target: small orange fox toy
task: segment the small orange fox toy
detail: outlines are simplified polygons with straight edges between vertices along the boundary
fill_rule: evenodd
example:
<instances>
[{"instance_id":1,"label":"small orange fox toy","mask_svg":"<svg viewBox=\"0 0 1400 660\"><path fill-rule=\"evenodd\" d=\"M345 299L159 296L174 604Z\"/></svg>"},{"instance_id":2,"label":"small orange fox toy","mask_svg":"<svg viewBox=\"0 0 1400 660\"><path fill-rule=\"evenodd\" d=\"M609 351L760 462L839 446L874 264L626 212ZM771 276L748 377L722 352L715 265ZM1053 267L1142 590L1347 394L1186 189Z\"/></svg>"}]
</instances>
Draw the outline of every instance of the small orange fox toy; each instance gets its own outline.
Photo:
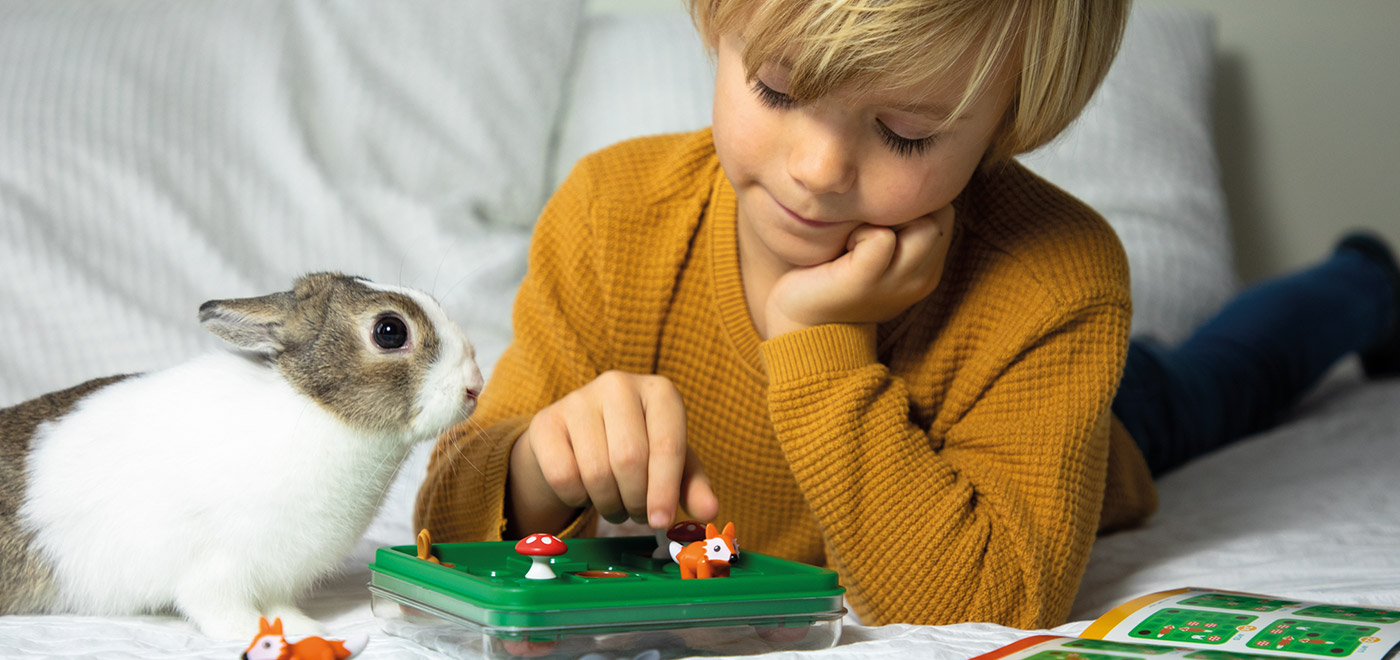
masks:
<instances>
[{"instance_id":1,"label":"small orange fox toy","mask_svg":"<svg viewBox=\"0 0 1400 660\"><path fill-rule=\"evenodd\" d=\"M669 547L672 558L679 566L682 579L728 577L731 563L738 558L738 546L733 522L728 522L721 533L714 524L706 524L706 538L702 541L696 541L684 546L677 542L672 541Z\"/></svg>"},{"instance_id":2,"label":"small orange fox toy","mask_svg":"<svg viewBox=\"0 0 1400 660\"><path fill-rule=\"evenodd\" d=\"M281 618L276 618L270 626L265 618L260 617L260 631L242 656L242 660L344 660L358 654L368 643L368 636L361 636L343 641L335 640L328 640L318 637L308 637L294 643L288 643L283 635Z\"/></svg>"}]
</instances>

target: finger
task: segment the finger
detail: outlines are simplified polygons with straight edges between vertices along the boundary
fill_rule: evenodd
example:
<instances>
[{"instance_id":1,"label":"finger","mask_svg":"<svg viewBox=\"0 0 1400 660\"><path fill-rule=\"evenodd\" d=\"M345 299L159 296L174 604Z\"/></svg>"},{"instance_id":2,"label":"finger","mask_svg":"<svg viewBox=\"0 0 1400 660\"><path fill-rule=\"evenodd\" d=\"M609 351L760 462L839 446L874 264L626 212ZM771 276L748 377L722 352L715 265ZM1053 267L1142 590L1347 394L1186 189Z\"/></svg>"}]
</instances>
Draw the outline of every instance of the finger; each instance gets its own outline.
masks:
<instances>
[{"instance_id":1,"label":"finger","mask_svg":"<svg viewBox=\"0 0 1400 660\"><path fill-rule=\"evenodd\" d=\"M719 503L708 477L698 457L693 451L688 449L682 484L681 506L695 519L703 522L712 520L718 515Z\"/></svg>"},{"instance_id":2,"label":"finger","mask_svg":"<svg viewBox=\"0 0 1400 660\"><path fill-rule=\"evenodd\" d=\"M533 463L561 503L569 507L580 508L588 504L588 495L578 468L563 416L554 409L546 409L534 417L522 442L528 442L528 449L533 455Z\"/></svg>"},{"instance_id":3,"label":"finger","mask_svg":"<svg viewBox=\"0 0 1400 660\"><path fill-rule=\"evenodd\" d=\"M605 424L601 412L602 407L590 401L580 407L570 418L569 430L572 449L587 496L600 516L610 522L617 523L625 520L626 516L612 471L609 455Z\"/></svg>"},{"instance_id":4,"label":"finger","mask_svg":"<svg viewBox=\"0 0 1400 660\"><path fill-rule=\"evenodd\" d=\"M648 430L640 399L636 391L629 388L610 397L603 410L603 418L608 447L608 455L611 471L620 499L621 506L628 517L640 521L645 519L648 493Z\"/></svg>"},{"instance_id":5,"label":"finger","mask_svg":"<svg viewBox=\"0 0 1400 660\"><path fill-rule=\"evenodd\" d=\"M941 278L942 268L951 242L954 208L950 205L932 214L920 217L898 229L898 245L889 270L889 279L899 281L908 282L920 296L925 295L933 289Z\"/></svg>"},{"instance_id":6,"label":"finger","mask_svg":"<svg viewBox=\"0 0 1400 660\"><path fill-rule=\"evenodd\" d=\"M905 276L928 264L936 258L939 245L942 241L942 230L932 216L924 216L901 226L896 230L897 238L895 251L891 258L890 274L898 276Z\"/></svg>"},{"instance_id":7,"label":"finger","mask_svg":"<svg viewBox=\"0 0 1400 660\"><path fill-rule=\"evenodd\" d=\"M879 279L889 267L897 245L897 237L894 231L887 227L871 225L864 225L854 229L848 239L848 250L845 256L848 260L851 271L848 275L856 281L863 283L871 283Z\"/></svg>"},{"instance_id":8,"label":"finger","mask_svg":"<svg viewBox=\"0 0 1400 660\"><path fill-rule=\"evenodd\" d=\"M860 244L872 240L878 240L887 235L893 236L891 228L879 225L861 224L851 231L851 233L847 236L846 249L849 252L855 249ZM874 245L867 245L865 249L870 249Z\"/></svg>"},{"instance_id":9,"label":"finger","mask_svg":"<svg viewBox=\"0 0 1400 660\"><path fill-rule=\"evenodd\" d=\"M653 528L664 528L672 523L681 497L681 489L687 457L686 422L683 400L673 384L664 379L651 383L644 399L646 410L646 422L649 450L646 508L647 522Z\"/></svg>"}]
</instances>

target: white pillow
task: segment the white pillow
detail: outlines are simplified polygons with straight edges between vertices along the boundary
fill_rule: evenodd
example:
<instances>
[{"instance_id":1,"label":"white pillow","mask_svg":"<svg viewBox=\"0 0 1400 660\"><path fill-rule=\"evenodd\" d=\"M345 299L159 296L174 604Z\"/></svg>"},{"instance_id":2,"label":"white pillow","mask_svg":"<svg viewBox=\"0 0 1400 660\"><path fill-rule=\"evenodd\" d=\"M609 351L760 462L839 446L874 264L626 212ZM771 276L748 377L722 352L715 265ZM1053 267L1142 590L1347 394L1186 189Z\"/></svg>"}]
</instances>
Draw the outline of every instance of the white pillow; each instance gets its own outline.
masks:
<instances>
[{"instance_id":1,"label":"white pillow","mask_svg":"<svg viewBox=\"0 0 1400 660\"><path fill-rule=\"evenodd\" d=\"M547 152L584 10L580 0L49 0L0 0L0 310L0 405L7 405L93 377L163 367L218 344L196 323L196 309L204 300L284 290L302 272L333 269L432 290L474 338L487 367L509 339L509 306L523 269L528 232L546 196Z\"/></svg>"},{"instance_id":2,"label":"white pillow","mask_svg":"<svg viewBox=\"0 0 1400 660\"><path fill-rule=\"evenodd\" d=\"M1130 259L1134 300L1133 332L1175 342L1206 318L1236 289L1228 224L1212 141L1209 105L1214 63L1214 20L1204 12L1138 5L1130 20L1122 50L1103 87L1081 119L1057 141L1022 158L1027 165L1098 209L1118 231ZM695 129L709 124L713 89L713 71L686 14L678 12L590 15L560 128L560 147L552 168L555 186L579 157L604 146L637 135Z\"/></svg>"},{"instance_id":3,"label":"white pillow","mask_svg":"<svg viewBox=\"0 0 1400 660\"><path fill-rule=\"evenodd\" d=\"M1237 289L1228 217L1213 141L1210 105L1214 79L1215 37L1213 17L1202 11L1138 5L1129 21L1120 53L1099 91L1078 120L1053 142L1020 158L1024 164L1094 207L1114 226L1130 261L1134 310L1133 333L1151 336L1168 343L1177 343L1215 312Z\"/></svg>"},{"instance_id":4,"label":"white pillow","mask_svg":"<svg viewBox=\"0 0 1400 660\"><path fill-rule=\"evenodd\" d=\"M619 13L590 14L586 20L559 127L558 148L551 166L551 189L561 183L578 158L606 146L640 135L695 130L710 125L715 71L687 14L681 11L653 11L635 14Z\"/></svg>"}]
</instances>

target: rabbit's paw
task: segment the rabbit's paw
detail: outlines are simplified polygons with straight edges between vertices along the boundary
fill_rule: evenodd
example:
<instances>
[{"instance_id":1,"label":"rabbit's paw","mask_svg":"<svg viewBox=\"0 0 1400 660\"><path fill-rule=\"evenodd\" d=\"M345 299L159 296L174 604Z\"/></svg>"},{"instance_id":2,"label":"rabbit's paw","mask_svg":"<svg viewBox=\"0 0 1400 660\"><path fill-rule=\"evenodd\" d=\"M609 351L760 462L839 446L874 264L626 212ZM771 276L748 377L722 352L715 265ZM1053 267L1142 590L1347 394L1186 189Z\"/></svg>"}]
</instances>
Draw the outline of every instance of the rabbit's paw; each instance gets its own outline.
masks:
<instances>
[{"instance_id":1,"label":"rabbit's paw","mask_svg":"<svg viewBox=\"0 0 1400 660\"><path fill-rule=\"evenodd\" d=\"M203 634L213 639L226 640L251 640L258 632L259 613L253 607L236 606L198 605L182 604L179 609Z\"/></svg>"}]
</instances>

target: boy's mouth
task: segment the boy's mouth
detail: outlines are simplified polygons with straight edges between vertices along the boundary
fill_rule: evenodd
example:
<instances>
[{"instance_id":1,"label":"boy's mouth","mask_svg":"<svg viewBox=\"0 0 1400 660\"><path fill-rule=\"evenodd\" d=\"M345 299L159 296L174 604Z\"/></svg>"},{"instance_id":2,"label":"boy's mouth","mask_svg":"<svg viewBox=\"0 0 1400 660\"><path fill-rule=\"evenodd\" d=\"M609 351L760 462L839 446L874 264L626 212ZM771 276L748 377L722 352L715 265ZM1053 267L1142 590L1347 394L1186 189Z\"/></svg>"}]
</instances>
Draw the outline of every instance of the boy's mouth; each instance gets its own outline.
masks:
<instances>
[{"instance_id":1,"label":"boy's mouth","mask_svg":"<svg viewBox=\"0 0 1400 660\"><path fill-rule=\"evenodd\" d=\"M840 222L830 221L826 221L808 218L795 212L780 202L774 197L774 202L784 213L797 222L805 226L816 228L823 228L838 224Z\"/></svg>"}]
</instances>

